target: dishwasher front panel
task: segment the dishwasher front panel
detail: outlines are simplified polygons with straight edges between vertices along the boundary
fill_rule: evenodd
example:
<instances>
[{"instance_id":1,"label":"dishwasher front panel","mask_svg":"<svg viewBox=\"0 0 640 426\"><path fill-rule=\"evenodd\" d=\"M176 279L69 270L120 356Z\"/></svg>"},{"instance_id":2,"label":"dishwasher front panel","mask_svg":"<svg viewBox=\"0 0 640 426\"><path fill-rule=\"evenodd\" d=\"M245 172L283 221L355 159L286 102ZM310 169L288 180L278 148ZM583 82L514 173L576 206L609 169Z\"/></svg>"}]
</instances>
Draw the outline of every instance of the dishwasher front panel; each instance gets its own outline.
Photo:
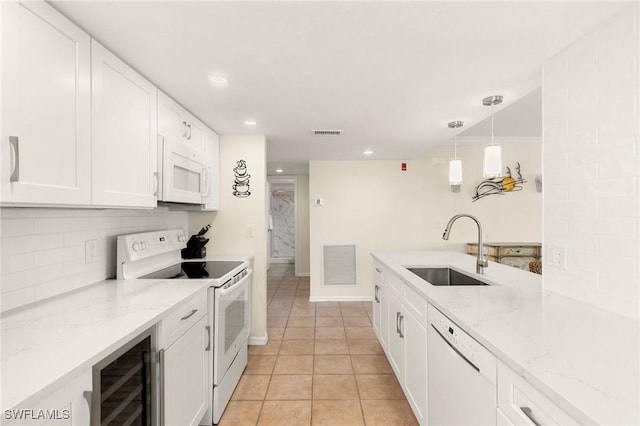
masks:
<instances>
[{"instance_id":1,"label":"dishwasher front panel","mask_svg":"<svg viewBox=\"0 0 640 426\"><path fill-rule=\"evenodd\" d=\"M447 318L430 306L428 337L428 417L430 426L448 425L465 426L496 425L496 389L495 380L496 362L494 357Z\"/></svg>"}]
</instances>

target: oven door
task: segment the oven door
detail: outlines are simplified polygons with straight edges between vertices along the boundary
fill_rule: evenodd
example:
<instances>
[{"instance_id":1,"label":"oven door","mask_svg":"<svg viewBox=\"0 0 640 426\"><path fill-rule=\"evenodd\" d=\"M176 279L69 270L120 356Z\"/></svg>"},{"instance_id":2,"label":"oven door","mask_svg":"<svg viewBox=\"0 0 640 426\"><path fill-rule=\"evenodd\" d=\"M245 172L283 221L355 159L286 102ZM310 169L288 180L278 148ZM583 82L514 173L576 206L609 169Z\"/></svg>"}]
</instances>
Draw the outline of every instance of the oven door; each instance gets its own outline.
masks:
<instances>
[{"instance_id":1,"label":"oven door","mask_svg":"<svg viewBox=\"0 0 640 426\"><path fill-rule=\"evenodd\" d=\"M251 309L249 293L252 271L250 268L246 276L229 288L215 288L214 327L214 378L214 385L219 385L242 346L247 344L249 334L250 314Z\"/></svg>"},{"instance_id":2,"label":"oven door","mask_svg":"<svg viewBox=\"0 0 640 426\"><path fill-rule=\"evenodd\" d=\"M209 168L206 164L206 159L204 153L196 151L178 141L171 141L159 135L159 143L162 147L162 167L160 200L170 202L202 204L204 197L209 193Z\"/></svg>"}]
</instances>

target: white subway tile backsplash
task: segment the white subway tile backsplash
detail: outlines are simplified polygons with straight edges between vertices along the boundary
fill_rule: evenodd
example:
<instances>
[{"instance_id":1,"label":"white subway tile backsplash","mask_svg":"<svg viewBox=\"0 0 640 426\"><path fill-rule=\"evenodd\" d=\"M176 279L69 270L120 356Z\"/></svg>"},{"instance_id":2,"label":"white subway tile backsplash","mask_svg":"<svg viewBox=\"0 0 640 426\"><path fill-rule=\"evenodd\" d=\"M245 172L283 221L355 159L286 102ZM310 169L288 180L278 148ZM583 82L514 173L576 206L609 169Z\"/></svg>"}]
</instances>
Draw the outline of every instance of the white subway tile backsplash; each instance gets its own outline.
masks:
<instances>
[{"instance_id":1,"label":"white subway tile backsplash","mask_svg":"<svg viewBox=\"0 0 640 426\"><path fill-rule=\"evenodd\" d=\"M549 256L543 257L543 282L546 289L640 320L640 289L640 120L637 113L640 93L638 18L640 14L640 5L634 4L608 20L552 58L544 65L543 80L543 115L545 140L543 154L545 181L553 181L558 186L546 185L544 191L544 242L546 246L565 246L567 253L566 271L550 265ZM561 102L561 106L552 106L551 102ZM566 155L566 165L562 160L561 154Z\"/></svg>"},{"instance_id":2,"label":"white subway tile backsplash","mask_svg":"<svg viewBox=\"0 0 640 426\"><path fill-rule=\"evenodd\" d=\"M116 240L118 235L164 229L188 229L188 216L186 212L170 211L165 206L151 210L45 209L37 208L0 208L0 257L2 269L0 269L0 309L4 311L89 285L115 276L116 252ZM85 244L86 240L96 240L97 262L85 265Z\"/></svg>"}]
</instances>

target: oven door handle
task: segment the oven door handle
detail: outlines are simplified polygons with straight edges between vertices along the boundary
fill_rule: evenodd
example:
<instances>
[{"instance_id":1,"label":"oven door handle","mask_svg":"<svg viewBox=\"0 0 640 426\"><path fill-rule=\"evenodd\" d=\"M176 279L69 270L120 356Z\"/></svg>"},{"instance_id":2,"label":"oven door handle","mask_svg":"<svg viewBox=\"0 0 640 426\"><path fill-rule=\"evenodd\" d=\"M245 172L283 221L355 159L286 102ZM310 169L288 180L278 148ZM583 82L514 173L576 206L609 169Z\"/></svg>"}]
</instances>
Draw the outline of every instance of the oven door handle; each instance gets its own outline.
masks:
<instances>
[{"instance_id":1,"label":"oven door handle","mask_svg":"<svg viewBox=\"0 0 640 426\"><path fill-rule=\"evenodd\" d=\"M216 298L224 296L235 291L241 287L247 283L245 282L250 279L252 274L252 270L248 270L247 275L241 279L241 280L227 288L220 288L216 289L215 294L216 294Z\"/></svg>"}]
</instances>

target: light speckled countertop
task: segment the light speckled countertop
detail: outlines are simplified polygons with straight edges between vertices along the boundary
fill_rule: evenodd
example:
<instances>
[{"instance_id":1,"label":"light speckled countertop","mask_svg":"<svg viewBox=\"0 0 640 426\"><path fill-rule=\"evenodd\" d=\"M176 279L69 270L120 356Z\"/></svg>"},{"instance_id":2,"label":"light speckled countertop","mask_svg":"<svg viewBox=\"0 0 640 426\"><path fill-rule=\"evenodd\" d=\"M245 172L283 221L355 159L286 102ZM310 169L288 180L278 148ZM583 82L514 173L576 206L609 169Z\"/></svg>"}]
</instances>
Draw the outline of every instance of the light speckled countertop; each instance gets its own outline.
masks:
<instances>
[{"instance_id":1,"label":"light speckled countertop","mask_svg":"<svg viewBox=\"0 0 640 426\"><path fill-rule=\"evenodd\" d=\"M492 262L485 272L483 279L495 285L471 287L433 287L403 267L408 266L453 266L474 276L476 257L454 252L425 252L375 252L371 255L419 293L505 363L582 424L640 425L640 323L541 289L541 276Z\"/></svg>"}]
</instances>

